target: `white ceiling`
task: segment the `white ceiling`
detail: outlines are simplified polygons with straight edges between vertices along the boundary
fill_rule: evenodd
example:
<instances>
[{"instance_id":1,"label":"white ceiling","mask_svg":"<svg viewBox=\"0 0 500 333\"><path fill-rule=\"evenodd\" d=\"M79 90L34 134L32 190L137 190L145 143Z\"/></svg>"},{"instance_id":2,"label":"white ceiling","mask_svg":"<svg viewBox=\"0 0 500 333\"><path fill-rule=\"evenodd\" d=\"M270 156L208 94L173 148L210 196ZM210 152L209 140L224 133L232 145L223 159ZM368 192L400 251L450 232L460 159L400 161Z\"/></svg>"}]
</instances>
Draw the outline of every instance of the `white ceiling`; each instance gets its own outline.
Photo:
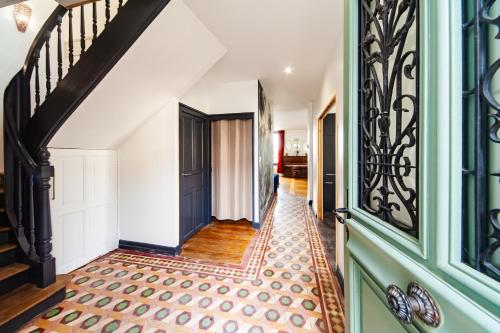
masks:
<instances>
[{"instance_id":1,"label":"white ceiling","mask_svg":"<svg viewBox=\"0 0 500 333\"><path fill-rule=\"evenodd\" d=\"M309 103L316 97L323 75L324 70L332 54L336 33L333 22L343 8L341 0L185 0L184 1L207 27L229 51L208 73L204 78L208 83L214 83L260 79L273 105L274 110L290 110L307 109ZM286 66L291 66L295 69L293 75L287 76L282 72Z\"/></svg>"},{"instance_id":2,"label":"white ceiling","mask_svg":"<svg viewBox=\"0 0 500 333\"><path fill-rule=\"evenodd\" d=\"M290 130L307 129L308 119L308 110L301 110L289 111L291 110L283 111L279 110L274 112L273 125L273 131L284 130Z\"/></svg>"}]
</instances>

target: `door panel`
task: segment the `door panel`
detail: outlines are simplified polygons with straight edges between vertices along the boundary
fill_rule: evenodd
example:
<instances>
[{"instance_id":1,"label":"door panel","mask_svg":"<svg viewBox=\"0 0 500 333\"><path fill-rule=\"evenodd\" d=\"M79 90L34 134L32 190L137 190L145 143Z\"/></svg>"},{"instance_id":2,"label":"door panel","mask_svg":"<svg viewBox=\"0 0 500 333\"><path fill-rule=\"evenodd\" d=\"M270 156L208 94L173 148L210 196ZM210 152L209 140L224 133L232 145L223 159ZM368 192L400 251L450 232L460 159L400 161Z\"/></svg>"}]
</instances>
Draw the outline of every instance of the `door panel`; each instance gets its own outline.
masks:
<instances>
[{"instance_id":1,"label":"door panel","mask_svg":"<svg viewBox=\"0 0 500 333\"><path fill-rule=\"evenodd\" d=\"M336 172L335 167L335 153L336 142L335 131L335 114L328 114L323 121L323 201L324 199L323 208L325 212L331 212L335 207Z\"/></svg>"},{"instance_id":2,"label":"door panel","mask_svg":"<svg viewBox=\"0 0 500 333\"><path fill-rule=\"evenodd\" d=\"M54 251L56 259L56 269L58 274L65 274L110 251L116 249L118 242L117 228L118 224L117 211L117 161L116 152L103 150L51 149L51 160L55 169L53 193L51 204L51 212L53 223L54 241Z\"/></svg>"},{"instance_id":3,"label":"door panel","mask_svg":"<svg viewBox=\"0 0 500 333\"><path fill-rule=\"evenodd\" d=\"M347 221L346 248L346 307L349 332L497 332L500 326L499 315L500 310L499 284L486 276L472 273L456 254L461 251L461 190L460 120L462 97L461 6L461 1L403 0L378 2L366 0L352 1L346 0L345 68L344 101L346 117L345 149L349 152L347 181L350 217ZM417 311L407 310L409 323L405 324L394 316L395 298L411 302L406 287L413 282L418 283L435 302L440 319L437 328L423 322L417 315ZM404 12L415 9L415 20L405 20L412 27L396 24L394 29L376 29L366 34L366 16L360 15L361 6L378 11L367 18L384 26L391 23L391 17L405 18ZM404 33L397 29L416 29L415 38L406 40L411 44L398 51ZM383 72L395 64L397 68L393 75L384 76ZM389 294L387 288L392 285L399 287L401 292ZM377 35L391 30L395 35L380 39ZM418 82L409 86L399 79L404 77ZM412 154L405 145L417 147ZM380 63L385 65L374 69L373 63ZM406 60L392 58L407 55ZM379 44L384 52L376 53ZM391 76L395 83L391 88ZM370 77L364 76L368 69ZM378 323L369 325L375 319Z\"/></svg>"},{"instance_id":4,"label":"door panel","mask_svg":"<svg viewBox=\"0 0 500 333\"><path fill-rule=\"evenodd\" d=\"M181 231L180 240L181 244L187 240L202 227L208 223L210 218L209 207L208 203L209 197L209 137L208 118L202 114L181 105L180 110L180 188L182 200L180 204L180 217Z\"/></svg>"}]
</instances>

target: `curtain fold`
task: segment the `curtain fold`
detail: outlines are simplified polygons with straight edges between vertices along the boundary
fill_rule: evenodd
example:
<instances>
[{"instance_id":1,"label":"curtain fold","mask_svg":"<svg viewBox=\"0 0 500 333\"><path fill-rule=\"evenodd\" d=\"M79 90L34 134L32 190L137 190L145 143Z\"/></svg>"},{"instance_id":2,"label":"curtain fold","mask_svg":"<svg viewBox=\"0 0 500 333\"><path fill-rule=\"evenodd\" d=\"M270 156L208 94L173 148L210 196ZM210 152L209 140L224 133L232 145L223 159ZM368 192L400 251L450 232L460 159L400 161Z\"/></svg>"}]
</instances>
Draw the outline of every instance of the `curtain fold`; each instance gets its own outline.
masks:
<instances>
[{"instance_id":1,"label":"curtain fold","mask_svg":"<svg viewBox=\"0 0 500 333\"><path fill-rule=\"evenodd\" d=\"M279 130L281 131L277 131L278 136L279 140L278 153L278 160L277 173L283 174L284 170L283 169L284 151L285 131L283 130Z\"/></svg>"},{"instance_id":2,"label":"curtain fold","mask_svg":"<svg viewBox=\"0 0 500 333\"><path fill-rule=\"evenodd\" d=\"M236 220L245 219L252 221L252 150L252 120L221 120L212 122L212 138L211 142L212 148L212 215L220 220Z\"/></svg>"}]
</instances>

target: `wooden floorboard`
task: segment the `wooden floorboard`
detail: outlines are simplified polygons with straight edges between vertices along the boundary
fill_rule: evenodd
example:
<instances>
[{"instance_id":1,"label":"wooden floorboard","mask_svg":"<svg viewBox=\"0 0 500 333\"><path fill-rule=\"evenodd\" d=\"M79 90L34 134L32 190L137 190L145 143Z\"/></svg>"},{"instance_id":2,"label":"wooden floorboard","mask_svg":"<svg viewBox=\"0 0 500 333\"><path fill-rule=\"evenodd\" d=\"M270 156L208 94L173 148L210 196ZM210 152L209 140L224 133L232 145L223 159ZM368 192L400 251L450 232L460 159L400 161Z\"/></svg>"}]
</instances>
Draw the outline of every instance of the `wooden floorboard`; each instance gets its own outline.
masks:
<instances>
[{"instance_id":1,"label":"wooden floorboard","mask_svg":"<svg viewBox=\"0 0 500 333\"><path fill-rule=\"evenodd\" d=\"M257 232L248 221L238 221L234 222L222 221L215 221L197 233L183 245L181 255L188 258L197 259L208 260L220 263L241 264L245 252Z\"/></svg>"},{"instance_id":2,"label":"wooden floorboard","mask_svg":"<svg viewBox=\"0 0 500 333\"><path fill-rule=\"evenodd\" d=\"M0 309L3 309L0 313L0 325L2 325L34 306L51 296L66 286L70 279L70 277L65 275L63 276L58 276L55 283L44 289L39 289L35 284L26 284L2 296L0 300Z\"/></svg>"},{"instance_id":3,"label":"wooden floorboard","mask_svg":"<svg viewBox=\"0 0 500 333\"><path fill-rule=\"evenodd\" d=\"M291 195L295 195L303 198L307 197L308 183L307 179L297 178L292 178L280 177L280 184L278 193L286 193Z\"/></svg>"}]
</instances>

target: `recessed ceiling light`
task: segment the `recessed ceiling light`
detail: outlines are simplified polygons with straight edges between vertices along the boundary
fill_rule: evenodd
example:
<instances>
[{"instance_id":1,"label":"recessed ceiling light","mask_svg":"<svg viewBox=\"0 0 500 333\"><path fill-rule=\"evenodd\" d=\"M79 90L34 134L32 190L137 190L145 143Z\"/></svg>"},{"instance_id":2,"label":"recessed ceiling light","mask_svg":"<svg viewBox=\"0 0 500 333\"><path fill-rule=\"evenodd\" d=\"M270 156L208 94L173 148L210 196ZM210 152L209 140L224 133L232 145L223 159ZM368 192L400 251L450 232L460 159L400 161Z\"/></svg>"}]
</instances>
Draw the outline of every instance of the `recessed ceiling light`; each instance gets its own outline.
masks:
<instances>
[{"instance_id":1,"label":"recessed ceiling light","mask_svg":"<svg viewBox=\"0 0 500 333\"><path fill-rule=\"evenodd\" d=\"M294 70L291 66L287 66L283 71L286 75L288 75L292 74Z\"/></svg>"}]
</instances>

